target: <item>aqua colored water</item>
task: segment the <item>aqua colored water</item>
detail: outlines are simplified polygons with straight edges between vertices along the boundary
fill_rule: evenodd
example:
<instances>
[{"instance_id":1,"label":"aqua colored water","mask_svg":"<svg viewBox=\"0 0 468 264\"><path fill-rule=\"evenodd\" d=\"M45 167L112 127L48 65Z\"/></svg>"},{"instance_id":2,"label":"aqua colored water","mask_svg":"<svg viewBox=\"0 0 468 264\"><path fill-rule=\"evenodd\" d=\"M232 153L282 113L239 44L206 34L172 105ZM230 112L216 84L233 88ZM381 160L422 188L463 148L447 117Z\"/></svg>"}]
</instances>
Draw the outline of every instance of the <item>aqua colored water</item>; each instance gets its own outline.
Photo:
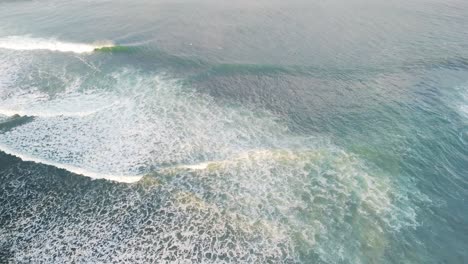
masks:
<instances>
[{"instance_id":1,"label":"aqua colored water","mask_svg":"<svg viewBox=\"0 0 468 264\"><path fill-rule=\"evenodd\" d=\"M139 0L11 1L0 1L0 263L423 263L468 263L468 2L460 0L417 0L285 1Z\"/></svg>"}]
</instances>

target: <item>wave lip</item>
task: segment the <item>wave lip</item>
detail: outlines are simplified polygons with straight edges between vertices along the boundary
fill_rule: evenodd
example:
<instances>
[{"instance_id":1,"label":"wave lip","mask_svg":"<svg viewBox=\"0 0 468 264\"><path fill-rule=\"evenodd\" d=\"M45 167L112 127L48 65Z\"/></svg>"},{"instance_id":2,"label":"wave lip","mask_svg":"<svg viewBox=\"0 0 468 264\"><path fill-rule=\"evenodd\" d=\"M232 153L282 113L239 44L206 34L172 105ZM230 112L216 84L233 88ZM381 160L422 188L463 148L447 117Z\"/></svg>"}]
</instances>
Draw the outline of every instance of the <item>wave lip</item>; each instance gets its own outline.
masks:
<instances>
[{"instance_id":1,"label":"wave lip","mask_svg":"<svg viewBox=\"0 0 468 264\"><path fill-rule=\"evenodd\" d=\"M95 114L101 110L105 110L106 108L107 107L103 107L96 110L85 111L71 112L64 111L64 112L42 111L34 111L16 110L12 110L4 109L0 108L0 115L6 116L7 117L11 117L16 115L21 116L41 117L42 118L63 117L84 117Z\"/></svg>"},{"instance_id":2,"label":"wave lip","mask_svg":"<svg viewBox=\"0 0 468 264\"><path fill-rule=\"evenodd\" d=\"M46 160L17 152L12 150L6 146L0 144L0 151L19 158L24 161L29 161L43 164L53 166L57 168L66 170L73 173L89 177L95 179L104 179L113 181L118 182L129 183L133 183L138 181L143 177L140 175L131 176L121 175L116 175L100 173L88 170L78 167Z\"/></svg>"},{"instance_id":3,"label":"wave lip","mask_svg":"<svg viewBox=\"0 0 468 264\"><path fill-rule=\"evenodd\" d=\"M78 43L69 42L65 42L54 39L34 38L27 36L7 36L9 37L0 38L0 48L5 49L25 51L41 50L45 50L62 52L85 53L90 53L96 50L107 48L111 48L115 46L112 42L107 41L94 44Z\"/></svg>"}]
</instances>

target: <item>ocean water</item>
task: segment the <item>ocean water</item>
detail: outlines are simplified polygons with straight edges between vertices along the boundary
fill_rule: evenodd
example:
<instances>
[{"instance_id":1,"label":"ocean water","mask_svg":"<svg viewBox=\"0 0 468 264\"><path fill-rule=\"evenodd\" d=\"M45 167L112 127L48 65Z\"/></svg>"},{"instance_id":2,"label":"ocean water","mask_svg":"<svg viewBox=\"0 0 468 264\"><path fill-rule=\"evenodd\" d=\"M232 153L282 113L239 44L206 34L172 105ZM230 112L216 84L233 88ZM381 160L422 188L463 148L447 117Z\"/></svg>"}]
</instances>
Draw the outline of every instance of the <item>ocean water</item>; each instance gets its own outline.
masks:
<instances>
[{"instance_id":1,"label":"ocean water","mask_svg":"<svg viewBox=\"0 0 468 264\"><path fill-rule=\"evenodd\" d=\"M440 263L468 263L468 1L459 0L328 0L257 1L171 0L74 0L14 1L0 0L0 263Z\"/></svg>"}]
</instances>

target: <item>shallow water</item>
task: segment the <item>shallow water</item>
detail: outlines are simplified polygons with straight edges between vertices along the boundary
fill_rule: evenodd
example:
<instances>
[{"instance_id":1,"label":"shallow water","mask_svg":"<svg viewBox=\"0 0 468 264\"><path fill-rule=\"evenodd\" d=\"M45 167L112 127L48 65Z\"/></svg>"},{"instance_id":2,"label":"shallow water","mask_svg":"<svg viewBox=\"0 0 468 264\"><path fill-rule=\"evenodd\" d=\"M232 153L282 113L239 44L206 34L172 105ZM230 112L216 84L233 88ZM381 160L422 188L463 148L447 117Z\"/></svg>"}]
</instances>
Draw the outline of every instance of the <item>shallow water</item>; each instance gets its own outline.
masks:
<instances>
[{"instance_id":1,"label":"shallow water","mask_svg":"<svg viewBox=\"0 0 468 264\"><path fill-rule=\"evenodd\" d=\"M177 1L46 1L0 1L0 262L155 263L196 263L464 263L468 261L468 213L465 202L468 197L468 4L463 1L420 0L406 1L248 1L224 2L205 0Z\"/></svg>"}]
</instances>

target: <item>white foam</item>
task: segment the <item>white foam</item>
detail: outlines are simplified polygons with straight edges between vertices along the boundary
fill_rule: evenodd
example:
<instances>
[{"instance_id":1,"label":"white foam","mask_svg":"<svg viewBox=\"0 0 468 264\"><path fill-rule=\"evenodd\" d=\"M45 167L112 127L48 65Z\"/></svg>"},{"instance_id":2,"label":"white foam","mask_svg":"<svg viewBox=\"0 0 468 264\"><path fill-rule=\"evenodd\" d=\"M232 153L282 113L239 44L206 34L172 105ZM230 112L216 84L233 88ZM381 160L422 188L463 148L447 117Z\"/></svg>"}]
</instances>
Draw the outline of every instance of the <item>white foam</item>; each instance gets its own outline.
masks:
<instances>
[{"instance_id":1,"label":"white foam","mask_svg":"<svg viewBox=\"0 0 468 264\"><path fill-rule=\"evenodd\" d=\"M92 91L88 94L76 92L51 98L36 91L16 94L3 102L1 112L10 115L14 113L37 116L33 121L22 125L0 135L0 143L19 153L26 153L33 157L57 164L81 168L107 175L140 175L164 166L180 164L195 164L207 160L225 159L231 155L262 144L274 145L284 128L279 128L272 117L265 113L254 113L247 109L219 107L209 96L201 95L183 87L174 80L129 71L115 74L111 82L112 92ZM89 113L84 110L91 109Z\"/></svg>"},{"instance_id":2,"label":"white foam","mask_svg":"<svg viewBox=\"0 0 468 264\"><path fill-rule=\"evenodd\" d=\"M19 73L19 69L23 67L27 67L29 63L29 58L25 56L13 56L0 53L0 99L2 96L2 92L8 92L5 88L14 85L14 84L18 78Z\"/></svg>"},{"instance_id":3,"label":"white foam","mask_svg":"<svg viewBox=\"0 0 468 264\"><path fill-rule=\"evenodd\" d=\"M18 231L29 236L26 240L14 239L15 260L31 259L48 260L50 248L59 255L54 260L64 262L117 262L123 259L141 261L145 257L153 259L187 259L199 252L203 262L216 262L205 254L243 256L246 262L279 262L285 258L295 263L300 254L309 254L312 249L324 263L334 263L346 260L366 259L355 249L363 245L369 246L364 254L383 255L386 241L385 233L397 231L402 227L416 225L416 214L404 191L386 175L372 173L358 159L335 146L322 137L308 138L294 135L270 113L245 107L227 106L179 84L177 80L131 70L114 73L108 84L112 89L93 90L86 93L79 89L73 89L53 98L36 90L26 93L14 93L9 102L24 100L24 109L31 105L47 114L0 134L0 149L22 159L51 165L90 177L123 182L135 182L148 172L157 171L161 181L158 189L151 189L148 196L169 195L159 202L163 208L152 215L152 221L141 221L142 215L139 210L135 223L141 232L128 232L128 226L115 226L123 216L127 217L133 205L147 199L132 191L125 193L128 204L117 203L107 215L81 214L74 223L65 218L55 221L60 225L47 227L48 232ZM90 115L61 115L67 108L74 109L96 109ZM65 240L71 237L79 243L80 255L68 248L67 254L58 249L72 244ZM92 108L104 98L111 98L110 102L117 102L104 109ZM27 227L40 225L37 219L23 219ZM117 255L107 245L122 245L122 250ZM345 256L329 252L349 252L349 256ZM82 107L78 107L82 101L91 102ZM43 241L49 241L46 247L39 247ZM18 111L11 103L7 109ZM134 248L143 248L144 256ZM357 236L353 230L364 230ZM121 244L123 235L127 244ZM149 180L148 188L154 188ZM84 228L88 231L75 233ZM88 206L95 206L94 200Z\"/></svg>"},{"instance_id":4,"label":"white foam","mask_svg":"<svg viewBox=\"0 0 468 264\"><path fill-rule=\"evenodd\" d=\"M306 248L319 252L319 256L325 263L336 263L342 258L358 255L341 256L328 253L334 250L348 252L352 252L356 245L365 244L371 246L365 254L382 254L386 241L385 233L396 231L404 227L417 225L415 212L405 194L405 190L383 175L375 173L371 174L364 164L355 157L332 145L307 146L307 149L254 149L242 152L227 159L172 167L161 170L160 174L184 175L181 186L173 187L180 190L189 186L189 191L209 190L209 197L213 197L213 203L221 205L228 212L266 224L280 233L273 232L267 235L268 239L275 241L271 247L276 250L275 245L281 241L293 244L300 243ZM361 238L348 230L364 230ZM283 234L296 234L296 240L292 241ZM347 241L348 237L353 237L354 241ZM398 203L394 198L398 192Z\"/></svg>"},{"instance_id":5,"label":"white foam","mask_svg":"<svg viewBox=\"0 0 468 264\"><path fill-rule=\"evenodd\" d=\"M84 53L91 53L96 49L108 47L113 47L114 45L110 43L94 44L77 43L69 42L65 42L54 39L35 38L27 36L8 36L6 37L0 38L0 48L5 49L25 51L44 50L63 52Z\"/></svg>"},{"instance_id":6,"label":"white foam","mask_svg":"<svg viewBox=\"0 0 468 264\"><path fill-rule=\"evenodd\" d=\"M188 259L198 254L198 261L204 263L224 263L217 256L231 256L232 262L264 263L269 261L295 263L312 252L324 263L351 262L363 262L383 258L388 241L388 233L393 231L396 222L406 225L405 221L414 221L412 204L404 200L404 192L399 192L387 177L369 174L360 161L335 147L329 145L312 150L262 149L243 152L229 159L209 162L205 170L197 166L193 171L179 170L176 177L160 177L167 179L154 184L149 180L143 190L121 189L111 186L99 191L93 190L88 193L90 187L85 184L87 195L80 197L66 196L63 202L56 199L44 204L44 197L35 198L22 209L36 212L37 204L61 210L51 210L51 214L22 214L14 223L13 228L6 226L7 232L0 232L3 241L13 241L11 248L14 253L14 259L21 262L29 259L65 262L134 262L157 259L166 260ZM22 188L21 178L10 188ZM367 246L365 251L355 250L363 245ZM102 197L109 199L104 203L97 202ZM39 192L38 195L48 194L56 192ZM44 216L49 217L49 221L42 221ZM50 251L58 252L51 258ZM78 217L69 217L70 212ZM396 207L395 198L400 203ZM122 218L129 220L123 224Z\"/></svg>"},{"instance_id":7,"label":"white foam","mask_svg":"<svg viewBox=\"0 0 468 264\"><path fill-rule=\"evenodd\" d=\"M195 170L202 170L206 169L209 165L213 163L214 162L204 162L196 164L191 164L175 166L174 168L188 169Z\"/></svg>"},{"instance_id":8,"label":"white foam","mask_svg":"<svg viewBox=\"0 0 468 264\"><path fill-rule=\"evenodd\" d=\"M114 106L119 104L119 101L111 95L104 93L97 92L88 94L66 93L54 98L50 99L48 95L37 91L33 91L31 93L18 96L10 96L10 97L0 101L0 114L8 116L18 115L23 116L31 116L48 118L55 117L83 117L95 114L100 111L103 111Z\"/></svg>"},{"instance_id":9,"label":"white foam","mask_svg":"<svg viewBox=\"0 0 468 264\"><path fill-rule=\"evenodd\" d=\"M10 117L15 115L26 116L44 117L45 118L64 116L65 117L82 117L94 114L101 110L105 109L105 107L103 108L91 111L66 112L62 111L30 111L18 110L0 109L0 114L5 116L9 116Z\"/></svg>"},{"instance_id":10,"label":"white foam","mask_svg":"<svg viewBox=\"0 0 468 264\"><path fill-rule=\"evenodd\" d=\"M111 93L104 90L97 90L92 87L82 87L83 79L86 79L86 73L79 74L69 73L63 68L59 66L55 68L45 69L39 69L33 66L31 56L16 53L10 54L4 54L0 53L0 114L8 116L17 115L25 116L48 117L64 116L73 117L81 117L94 114L98 112L119 104L118 98ZM28 80L35 79L32 83Z\"/></svg>"}]
</instances>

